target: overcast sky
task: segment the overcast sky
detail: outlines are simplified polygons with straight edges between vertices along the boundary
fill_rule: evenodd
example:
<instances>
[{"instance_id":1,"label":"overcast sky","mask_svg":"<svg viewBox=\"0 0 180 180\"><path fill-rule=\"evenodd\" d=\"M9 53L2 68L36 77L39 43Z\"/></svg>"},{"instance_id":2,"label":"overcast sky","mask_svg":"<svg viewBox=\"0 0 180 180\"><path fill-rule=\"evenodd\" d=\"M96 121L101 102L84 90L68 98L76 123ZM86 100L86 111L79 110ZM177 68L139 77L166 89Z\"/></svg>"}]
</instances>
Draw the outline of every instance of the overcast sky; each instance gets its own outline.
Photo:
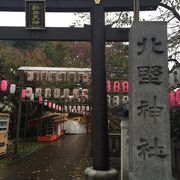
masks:
<instances>
[{"instance_id":1,"label":"overcast sky","mask_svg":"<svg viewBox=\"0 0 180 180\"><path fill-rule=\"evenodd\" d=\"M73 14L75 13L46 13L46 27L67 27L71 25L77 18L78 17ZM25 13L23 12L0 12L0 26L25 26ZM153 12L141 12L141 16L140 17L145 19L148 20L150 16L154 16L157 14L154 10Z\"/></svg>"},{"instance_id":2,"label":"overcast sky","mask_svg":"<svg viewBox=\"0 0 180 180\"><path fill-rule=\"evenodd\" d=\"M66 27L70 25L75 21L73 13L46 13L46 27L58 27L63 26L61 27ZM25 13L23 12L0 12L0 26L25 26Z\"/></svg>"}]
</instances>

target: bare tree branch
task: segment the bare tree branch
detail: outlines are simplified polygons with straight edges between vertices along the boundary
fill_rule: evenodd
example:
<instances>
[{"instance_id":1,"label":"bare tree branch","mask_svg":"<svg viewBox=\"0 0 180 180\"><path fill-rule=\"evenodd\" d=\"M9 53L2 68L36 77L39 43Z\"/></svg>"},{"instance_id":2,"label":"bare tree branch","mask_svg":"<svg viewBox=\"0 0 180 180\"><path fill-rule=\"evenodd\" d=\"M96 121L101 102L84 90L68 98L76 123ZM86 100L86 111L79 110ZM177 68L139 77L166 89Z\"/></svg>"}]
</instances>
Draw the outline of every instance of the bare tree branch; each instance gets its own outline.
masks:
<instances>
[{"instance_id":1,"label":"bare tree branch","mask_svg":"<svg viewBox=\"0 0 180 180\"><path fill-rule=\"evenodd\" d=\"M180 15L176 10L174 7L171 7L166 4L160 3L159 6L160 6L167 9L172 12L172 13L180 22Z\"/></svg>"}]
</instances>

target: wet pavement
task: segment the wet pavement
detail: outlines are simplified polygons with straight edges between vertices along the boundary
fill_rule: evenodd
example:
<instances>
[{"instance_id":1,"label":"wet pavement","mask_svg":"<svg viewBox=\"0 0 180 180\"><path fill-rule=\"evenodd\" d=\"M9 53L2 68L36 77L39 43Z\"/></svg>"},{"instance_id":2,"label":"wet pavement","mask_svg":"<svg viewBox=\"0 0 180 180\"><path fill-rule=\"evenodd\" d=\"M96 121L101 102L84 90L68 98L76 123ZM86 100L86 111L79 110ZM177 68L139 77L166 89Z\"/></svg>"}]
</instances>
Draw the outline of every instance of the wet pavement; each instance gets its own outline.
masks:
<instances>
[{"instance_id":1,"label":"wet pavement","mask_svg":"<svg viewBox=\"0 0 180 180\"><path fill-rule=\"evenodd\" d=\"M58 140L54 142L50 145L22 159L21 159L10 165L1 173L0 178L2 180L74 180L78 180L83 179L83 172L82 168L86 168L86 162L85 162L88 158L89 146L90 148L89 141L89 135L66 135Z\"/></svg>"}]
</instances>

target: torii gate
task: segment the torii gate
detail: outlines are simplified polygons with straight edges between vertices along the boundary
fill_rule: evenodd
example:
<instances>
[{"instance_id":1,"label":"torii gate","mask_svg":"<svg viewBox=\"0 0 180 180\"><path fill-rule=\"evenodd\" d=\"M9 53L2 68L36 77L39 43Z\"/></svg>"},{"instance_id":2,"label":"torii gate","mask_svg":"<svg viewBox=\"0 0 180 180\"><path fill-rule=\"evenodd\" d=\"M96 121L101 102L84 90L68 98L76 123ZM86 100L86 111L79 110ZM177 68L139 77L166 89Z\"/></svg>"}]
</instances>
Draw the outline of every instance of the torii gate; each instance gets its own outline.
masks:
<instances>
[{"instance_id":1,"label":"torii gate","mask_svg":"<svg viewBox=\"0 0 180 180\"><path fill-rule=\"evenodd\" d=\"M22 27L0 27L0 40L45 40L82 41L91 41L92 55L92 61L91 65L92 73L92 108L93 106L92 114L92 140L93 162L93 170L108 171L109 169L108 135L107 107L106 86L105 56L105 41L119 41L123 42L128 41L128 29L125 29L106 27L105 26L104 12L127 11L133 11L133 0L46 0L46 12L90 12L91 16L91 25L83 28L47 28L43 31L28 30ZM9 1L0 0L0 11L25 11L25 0L7 0ZM161 0L140 0L140 10L151 10L156 9L159 4Z\"/></svg>"}]
</instances>

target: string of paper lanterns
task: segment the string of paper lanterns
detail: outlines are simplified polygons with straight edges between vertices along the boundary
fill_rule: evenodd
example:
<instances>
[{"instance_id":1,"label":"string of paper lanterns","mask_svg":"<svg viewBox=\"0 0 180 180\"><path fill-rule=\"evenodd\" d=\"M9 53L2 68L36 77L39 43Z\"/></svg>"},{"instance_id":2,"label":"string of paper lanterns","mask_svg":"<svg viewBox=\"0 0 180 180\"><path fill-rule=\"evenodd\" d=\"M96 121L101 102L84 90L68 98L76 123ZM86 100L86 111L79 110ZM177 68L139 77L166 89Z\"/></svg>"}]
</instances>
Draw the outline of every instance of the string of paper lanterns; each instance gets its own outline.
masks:
<instances>
[{"instance_id":1,"label":"string of paper lanterns","mask_svg":"<svg viewBox=\"0 0 180 180\"><path fill-rule=\"evenodd\" d=\"M21 92L21 98L24 99L27 97L32 101L33 101L36 96L38 99L39 104L43 104L42 89L40 88L36 88L34 94L31 87L27 87L26 89L22 89ZM128 90L128 82L126 81L120 83L119 81L111 82L108 79L107 84L107 91L110 92L111 90L111 86L113 83L113 88L117 93L121 88L124 93L124 91L127 92ZM171 91L169 94L169 100L170 106L171 108L180 106L180 89L175 90L177 91ZM118 96L114 96L111 101L111 97L108 95L107 97L108 105L113 104L113 106L118 106L119 104L119 98ZM0 92L4 92L8 90L8 81L3 79L3 80L0 81ZM10 84L9 88L10 92L10 94L15 94L16 90L16 84ZM75 98L79 98L80 94L80 90L78 89L73 89L73 97ZM45 91L45 98L50 98L51 96L51 90L50 88L46 88ZM59 98L60 96L60 92L61 90L57 88L55 88L54 91L54 98ZM70 90L66 88L66 89L63 90L64 94L63 93L64 97L70 97ZM87 98L88 98L88 91L87 89L83 89L81 94ZM51 102L44 101L44 105L47 105L50 109L52 106ZM129 99L128 96L124 96L123 98L123 102L128 102ZM58 109L58 105L57 107L56 105L55 109ZM62 108L60 107L59 107L60 110Z\"/></svg>"},{"instance_id":2,"label":"string of paper lanterns","mask_svg":"<svg viewBox=\"0 0 180 180\"><path fill-rule=\"evenodd\" d=\"M86 114L90 112L91 111L91 107L88 105L80 105L82 106L78 105L60 105L50 101L44 100L44 106L47 106L49 108L62 113L71 113L82 114Z\"/></svg>"}]
</instances>

